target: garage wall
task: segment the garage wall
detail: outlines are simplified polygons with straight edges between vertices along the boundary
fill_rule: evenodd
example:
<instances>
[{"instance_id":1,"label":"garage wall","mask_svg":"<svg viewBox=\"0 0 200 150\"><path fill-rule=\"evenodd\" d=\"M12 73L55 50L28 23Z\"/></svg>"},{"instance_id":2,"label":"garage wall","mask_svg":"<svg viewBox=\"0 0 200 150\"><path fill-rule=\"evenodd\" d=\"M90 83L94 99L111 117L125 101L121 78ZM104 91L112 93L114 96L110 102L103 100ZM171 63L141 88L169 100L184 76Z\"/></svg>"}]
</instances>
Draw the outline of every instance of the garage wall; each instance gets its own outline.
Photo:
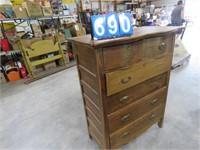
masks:
<instances>
[{"instance_id":1,"label":"garage wall","mask_svg":"<svg viewBox=\"0 0 200 150\"><path fill-rule=\"evenodd\" d=\"M158 0L151 3L157 7L171 5L176 5L178 1L179 0ZM183 0L184 2L186 1L184 0Z\"/></svg>"}]
</instances>

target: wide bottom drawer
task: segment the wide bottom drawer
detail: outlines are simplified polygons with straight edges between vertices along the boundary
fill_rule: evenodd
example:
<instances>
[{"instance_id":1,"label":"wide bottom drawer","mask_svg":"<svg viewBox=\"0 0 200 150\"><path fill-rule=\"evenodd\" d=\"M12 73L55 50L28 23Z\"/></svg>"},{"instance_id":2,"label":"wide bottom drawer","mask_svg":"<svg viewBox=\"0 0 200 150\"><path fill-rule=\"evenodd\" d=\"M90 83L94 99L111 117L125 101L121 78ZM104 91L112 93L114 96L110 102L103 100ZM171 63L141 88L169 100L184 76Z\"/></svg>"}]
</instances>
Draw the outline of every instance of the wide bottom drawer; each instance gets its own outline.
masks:
<instances>
[{"instance_id":1,"label":"wide bottom drawer","mask_svg":"<svg viewBox=\"0 0 200 150\"><path fill-rule=\"evenodd\" d=\"M110 133L112 133L118 129L124 127L130 123L136 120L149 112L150 112L163 105L164 103L165 105L166 93L166 89L165 87L161 89L141 99L136 102L131 104L126 107L115 112L110 115L108 115L109 129Z\"/></svg>"},{"instance_id":2,"label":"wide bottom drawer","mask_svg":"<svg viewBox=\"0 0 200 150\"><path fill-rule=\"evenodd\" d=\"M159 121L160 120L164 110L164 106L162 106L158 108L145 115L136 121L117 131L110 135L111 148L118 148L118 147L123 145L129 142L134 138L138 136L148 129L150 127L155 123Z\"/></svg>"}]
</instances>

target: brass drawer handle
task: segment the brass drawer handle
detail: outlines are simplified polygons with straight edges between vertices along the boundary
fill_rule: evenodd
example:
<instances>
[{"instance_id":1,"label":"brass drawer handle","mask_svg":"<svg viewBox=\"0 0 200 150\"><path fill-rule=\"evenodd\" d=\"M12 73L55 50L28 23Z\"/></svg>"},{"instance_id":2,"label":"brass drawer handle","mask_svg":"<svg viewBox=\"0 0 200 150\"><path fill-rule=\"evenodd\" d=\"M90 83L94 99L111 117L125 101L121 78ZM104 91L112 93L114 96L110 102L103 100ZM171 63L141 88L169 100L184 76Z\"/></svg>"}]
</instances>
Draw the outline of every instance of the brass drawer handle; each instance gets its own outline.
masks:
<instances>
[{"instance_id":1,"label":"brass drawer handle","mask_svg":"<svg viewBox=\"0 0 200 150\"><path fill-rule=\"evenodd\" d=\"M129 82L131 80L131 76L128 77L124 79L121 79L121 83L125 84Z\"/></svg>"},{"instance_id":2,"label":"brass drawer handle","mask_svg":"<svg viewBox=\"0 0 200 150\"><path fill-rule=\"evenodd\" d=\"M131 132L129 131L125 132L124 132L122 136L122 138L125 138L130 135Z\"/></svg>"},{"instance_id":3,"label":"brass drawer handle","mask_svg":"<svg viewBox=\"0 0 200 150\"><path fill-rule=\"evenodd\" d=\"M152 114L154 115L151 115L150 119L152 120L156 118L155 117L158 115L156 114Z\"/></svg>"},{"instance_id":4,"label":"brass drawer handle","mask_svg":"<svg viewBox=\"0 0 200 150\"><path fill-rule=\"evenodd\" d=\"M121 118L121 122L125 122L129 120L131 115L129 114L127 115L126 115Z\"/></svg>"},{"instance_id":5,"label":"brass drawer handle","mask_svg":"<svg viewBox=\"0 0 200 150\"><path fill-rule=\"evenodd\" d=\"M164 50L166 46L166 44L164 42L162 43L158 46L159 50Z\"/></svg>"},{"instance_id":6,"label":"brass drawer handle","mask_svg":"<svg viewBox=\"0 0 200 150\"><path fill-rule=\"evenodd\" d=\"M129 96L125 96L120 99L120 103L122 103L122 104L129 100L130 97Z\"/></svg>"},{"instance_id":7,"label":"brass drawer handle","mask_svg":"<svg viewBox=\"0 0 200 150\"><path fill-rule=\"evenodd\" d=\"M155 99L151 101L150 104L153 105L159 100L157 99Z\"/></svg>"}]
</instances>

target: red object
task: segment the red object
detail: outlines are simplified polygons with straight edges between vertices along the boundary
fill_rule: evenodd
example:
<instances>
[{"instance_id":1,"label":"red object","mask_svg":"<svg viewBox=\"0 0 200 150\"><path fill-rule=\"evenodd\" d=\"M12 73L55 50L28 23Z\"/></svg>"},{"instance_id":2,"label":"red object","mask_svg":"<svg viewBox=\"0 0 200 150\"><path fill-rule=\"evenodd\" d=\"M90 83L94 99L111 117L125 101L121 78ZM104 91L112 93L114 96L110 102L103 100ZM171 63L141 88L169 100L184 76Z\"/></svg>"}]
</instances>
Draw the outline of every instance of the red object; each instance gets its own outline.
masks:
<instances>
[{"instance_id":1,"label":"red object","mask_svg":"<svg viewBox=\"0 0 200 150\"><path fill-rule=\"evenodd\" d=\"M13 29L9 29L9 30L5 32L6 36L15 36L16 34L16 29L14 27Z\"/></svg>"},{"instance_id":2,"label":"red object","mask_svg":"<svg viewBox=\"0 0 200 150\"><path fill-rule=\"evenodd\" d=\"M26 69L23 65L21 69L20 67L20 70L19 70L22 77L25 78L27 77Z\"/></svg>"},{"instance_id":3,"label":"red object","mask_svg":"<svg viewBox=\"0 0 200 150\"><path fill-rule=\"evenodd\" d=\"M5 52L10 50L9 46L8 41L7 39L1 39L0 42L3 52L4 50Z\"/></svg>"},{"instance_id":4,"label":"red object","mask_svg":"<svg viewBox=\"0 0 200 150\"><path fill-rule=\"evenodd\" d=\"M0 18L3 19L5 18L5 16L1 14L0 13Z\"/></svg>"},{"instance_id":5,"label":"red object","mask_svg":"<svg viewBox=\"0 0 200 150\"><path fill-rule=\"evenodd\" d=\"M13 67L8 70L6 70L6 74L10 82L17 81L15 80L20 80L20 75L18 69L19 68Z\"/></svg>"}]
</instances>

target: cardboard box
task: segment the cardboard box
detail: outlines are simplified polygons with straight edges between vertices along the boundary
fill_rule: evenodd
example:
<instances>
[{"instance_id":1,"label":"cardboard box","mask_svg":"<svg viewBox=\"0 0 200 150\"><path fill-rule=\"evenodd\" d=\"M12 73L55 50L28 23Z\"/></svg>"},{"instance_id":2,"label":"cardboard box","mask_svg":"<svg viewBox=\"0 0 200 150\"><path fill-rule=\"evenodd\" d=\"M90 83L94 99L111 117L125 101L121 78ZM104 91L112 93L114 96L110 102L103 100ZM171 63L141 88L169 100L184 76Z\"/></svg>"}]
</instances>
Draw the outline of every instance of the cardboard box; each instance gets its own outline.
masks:
<instances>
[{"instance_id":1,"label":"cardboard box","mask_svg":"<svg viewBox=\"0 0 200 150\"><path fill-rule=\"evenodd\" d=\"M23 3L23 7L26 8L27 12L29 17L34 17L43 16L42 10L40 4L37 2L31 2L27 1Z\"/></svg>"},{"instance_id":2,"label":"cardboard box","mask_svg":"<svg viewBox=\"0 0 200 150\"><path fill-rule=\"evenodd\" d=\"M19 46L17 37L15 36L7 36L7 38L9 42L10 46L11 44L11 49L14 50L19 50Z\"/></svg>"},{"instance_id":3,"label":"cardboard box","mask_svg":"<svg viewBox=\"0 0 200 150\"><path fill-rule=\"evenodd\" d=\"M44 40L52 40L55 44L55 39L56 41L55 36L47 35L45 37L44 35Z\"/></svg>"},{"instance_id":4,"label":"cardboard box","mask_svg":"<svg viewBox=\"0 0 200 150\"><path fill-rule=\"evenodd\" d=\"M0 73L0 83L3 84L7 82L3 73Z\"/></svg>"},{"instance_id":5,"label":"cardboard box","mask_svg":"<svg viewBox=\"0 0 200 150\"><path fill-rule=\"evenodd\" d=\"M53 14L51 7L42 6L42 11L44 16L52 16Z\"/></svg>"},{"instance_id":6,"label":"cardboard box","mask_svg":"<svg viewBox=\"0 0 200 150\"><path fill-rule=\"evenodd\" d=\"M55 61L53 61L43 64L44 70L48 70L56 68L56 64Z\"/></svg>"},{"instance_id":7,"label":"cardboard box","mask_svg":"<svg viewBox=\"0 0 200 150\"><path fill-rule=\"evenodd\" d=\"M37 38L41 38L43 34L41 33L43 32L34 32L34 37Z\"/></svg>"},{"instance_id":8,"label":"cardboard box","mask_svg":"<svg viewBox=\"0 0 200 150\"><path fill-rule=\"evenodd\" d=\"M4 13L1 15L5 16L5 18L9 17L7 18L13 18L13 16L9 13L7 13L6 8L12 9L12 5L5 4L1 4L0 2L0 13ZM11 16L10 17L10 15L11 15ZM1 17L2 19L2 16Z\"/></svg>"},{"instance_id":9,"label":"cardboard box","mask_svg":"<svg viewBox=\"0 0 200 150\"><path fill-rule=\"evenodd\" d=\"M14 23L4 23L3 26L5 30L7 30L5 33L6 36L15 36L16 35L16 31ZM1 26L3 25L0 24L1 29L2 27ZM9 29L9 30L8 31L8 29Z\"/></svg>"},{"instance_id":10,"label":"cardboard box","mask_svg":"<svg viewBox=\"0 0 200 150\"><path fill-rule=\"evenodd\" d=\"M1 25L0 27L0 38L3 38L2 30L1 29Z\"/></svg>"},{"instance_id":11,"label":"cardboard box","mask_svg":"<svg viewBox=\"0 0 200 150\"><path fill-rule=\"evenodd\" d=\"M33 69L34 73L40 73L44 71L43 65L36 65L38 66L34 66Z\"/></svg>"},{"instance_id":12,"label":"cardboard box","mask_svg":"<svg viewBox=\"0 0 200 150\"><path fill-rule=\"evenodd\" d=\"M17 7L19 8L14 8L13 10L17 18L28 18L28 15L26 9L21 7Z\"/></svg>"},{"instance_id":13,"label":"cardboard box","mask_svg":"<svg viewBox=\"0 0 200 150\"><path fill-rule=\"evenodd\" d=\"M64 55L64 60L65 64L68 64L69 62L69 58L67 53L65 54Z\"/></svg>"},{"instance_id":14,"label":"cardboard box","mask_svg":"<svg viewBox=\"0 0 200 150\"><path fill-rule=\"evenodd\" d=\"M16 43L11 43L13 51L14 50L19 50L19 45Z\"/></svg>"},{"instance_id":15,"label":"cardboard box","mask_svg":"<svg viewBox=\"0 0 200 150\"><path fill-rule=\"evenodd\" d=\"M39 2L41 6L51 7L51 5L49 1L50 0L34 0L35 2ZM56 0L52 0L54 1Z\"/></svg>"},{"instance_id":16,"label":"cardboard box","mask_svg":"<svg viewBox=\"0 0 200 150\"><path fill-rule=\"evenodd\" d=\"M58 38L60 42L64 42L65 40L65 35L63 34L58 34Z\"/></svg>"},{"instance_id":17,"label":"cardboard box","mask_svg":"<svg viewBox=\"0 0 200 150\"><path fill-rule=\"evenodd\" d=\"M41 30L40 26L35 24L31 24L32 28L34 32L39 32L37 31L41 32Z\"/></svg>"},{"instance_id":18,"label":"cardboard box","mask_svg":"<svg viewBox=\"0 0 200 150\"><path fill-rule=\"evenodd\" d=\"M76 24L71 28L70 29L71 34L73 37L77 36L86 35L85 27L84 29L82 25L83 24L78 23Z\"/></svg>"},{"instance_id":19,"label":"cardboard box","mask_svg":"<svg viewBox=\"0 0 200 150\"><path fill-rule=\"evenodd\" d=\"M91 2L87 0L80 0L80 4L78 5L77 10L79 12L84 12L89 9L93 9L91 7Z\"/></svg>"},{"instance_id":20,"label":"cardboard box","mask_svg":"<svg viewBox=\"0 0 200 150\"><path fill-rule=\"evenodd\" d=\"M32 29L34 32L34 36L37 38L42 37L42 32L40 26L35 24L31 24L32 28Z\"/></svg>"},{"instance_id":21,"label":"cardboard box","mask_svg":"<svg viewBox=\"0 0 200 150\"><path fill-rule=\"evenodd\" d=\"M52 34L56 33L55 28L51 28L49 29L45 29L45 34Z\"/></svg>"}]
</instances>

